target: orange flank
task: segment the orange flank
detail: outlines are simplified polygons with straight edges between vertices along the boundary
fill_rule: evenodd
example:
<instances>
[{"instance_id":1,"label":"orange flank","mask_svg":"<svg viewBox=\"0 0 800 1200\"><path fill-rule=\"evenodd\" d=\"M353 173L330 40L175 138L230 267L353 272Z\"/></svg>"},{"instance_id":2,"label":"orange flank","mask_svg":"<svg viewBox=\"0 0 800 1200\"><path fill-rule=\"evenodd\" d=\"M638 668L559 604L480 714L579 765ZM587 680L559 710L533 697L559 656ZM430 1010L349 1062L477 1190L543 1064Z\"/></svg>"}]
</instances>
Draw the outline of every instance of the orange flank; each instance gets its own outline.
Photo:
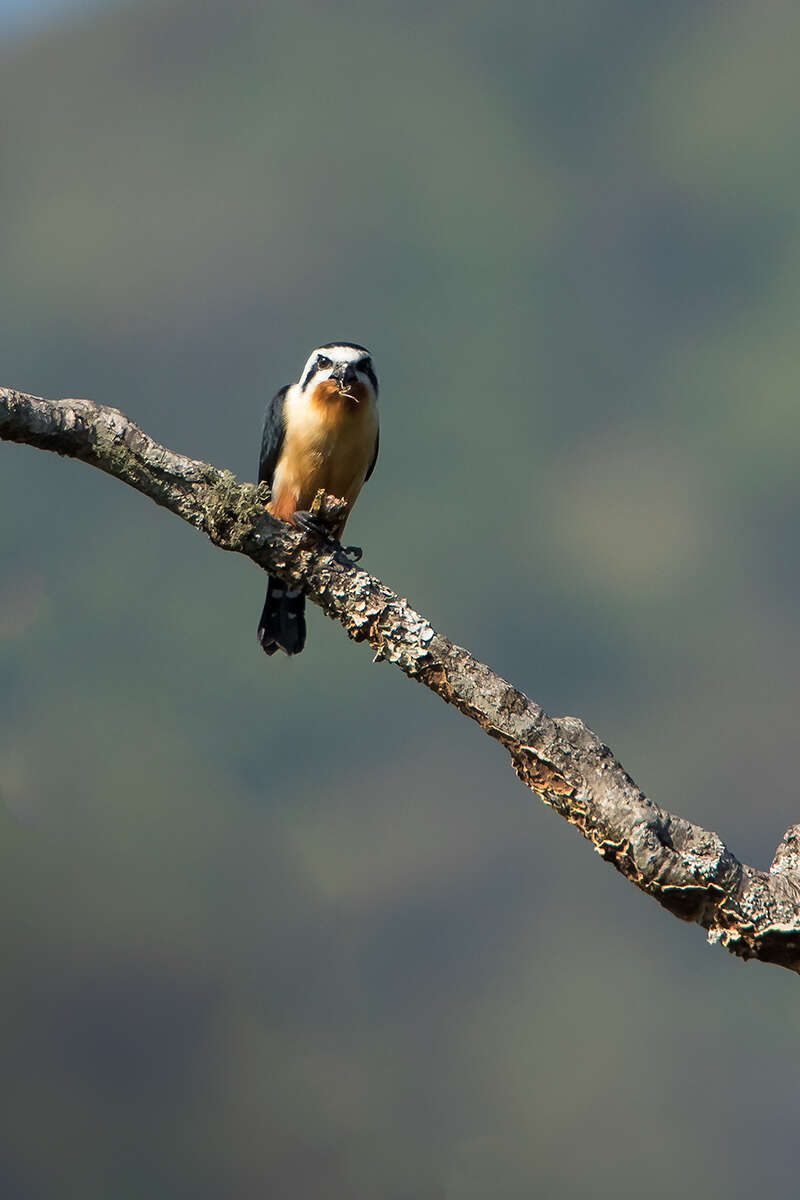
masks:
<instances>
[{"instance_id":1,"label":"orange flank","mask_svg":"<svg viewBox=\"0 0 800 1200\"><path fill-rule=\"evenodd\" d=\"M278 519L294 524L293 515L299 509L297 494L288 487L284 487L279 490L274 485L272 497L267 506L267 510Z\"/></svg>"}]
</instances>

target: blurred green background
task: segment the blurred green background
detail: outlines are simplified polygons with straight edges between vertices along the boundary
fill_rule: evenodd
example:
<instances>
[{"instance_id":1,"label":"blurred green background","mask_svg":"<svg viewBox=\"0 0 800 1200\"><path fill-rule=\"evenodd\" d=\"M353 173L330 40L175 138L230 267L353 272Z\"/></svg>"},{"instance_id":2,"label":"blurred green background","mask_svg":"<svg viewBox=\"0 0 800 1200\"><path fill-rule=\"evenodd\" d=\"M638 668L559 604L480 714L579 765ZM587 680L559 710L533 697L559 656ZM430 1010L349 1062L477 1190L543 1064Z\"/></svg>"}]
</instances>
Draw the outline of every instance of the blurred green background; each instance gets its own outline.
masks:
<instances>
[{"instance_id":1,"label":"blurred green background","mask_svg":"<svg viewBox=\"0 0 800 1200\"><path fill-rule=\"evenodd\" d=\"M548 708L584 717L659 803L719 831L739 856L764 868L786 826L795 820L800 632L798 310L800 304L799 7L788 0L437 3L144 0L126 4L7 6L0 15L0 383L47 396L84 396L119 407L170 447L255 478L263 403L321 341L352 338L372 348L382 381L382 457L347 532L366 549L364 565ZM0 1194L5 1200L308 1197L413 1200L774 1195L796 1184L800 1025L795 977L734 960L633 890L517 783L499 747L312 610L308 651L297 661L267 661L255 645L264 576L98 471L27 448L0 444L0 1079Z\"/></svg>"}]
</instances>

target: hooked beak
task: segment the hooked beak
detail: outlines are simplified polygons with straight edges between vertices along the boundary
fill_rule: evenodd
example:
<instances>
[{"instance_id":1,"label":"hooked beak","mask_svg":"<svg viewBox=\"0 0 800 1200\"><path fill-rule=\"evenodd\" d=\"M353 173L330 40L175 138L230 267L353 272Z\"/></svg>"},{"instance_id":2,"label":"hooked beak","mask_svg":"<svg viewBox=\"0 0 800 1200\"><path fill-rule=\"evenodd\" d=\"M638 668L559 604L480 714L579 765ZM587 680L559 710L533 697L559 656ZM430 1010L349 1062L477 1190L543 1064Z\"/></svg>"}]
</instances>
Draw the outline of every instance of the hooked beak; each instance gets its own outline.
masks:
<instances>
[{"instance_id":1,"label":"hooked beak","mask_svg":"<svg viewBox=\"0 0 800 1200\"><path fill-rule=\"evenodd\" d=\"M351 386L356 380L357 376L356 370L352 364L340 364L334 370L331 377L338 385L342 392L348 393Z\"/></svg>"}]
</instances>

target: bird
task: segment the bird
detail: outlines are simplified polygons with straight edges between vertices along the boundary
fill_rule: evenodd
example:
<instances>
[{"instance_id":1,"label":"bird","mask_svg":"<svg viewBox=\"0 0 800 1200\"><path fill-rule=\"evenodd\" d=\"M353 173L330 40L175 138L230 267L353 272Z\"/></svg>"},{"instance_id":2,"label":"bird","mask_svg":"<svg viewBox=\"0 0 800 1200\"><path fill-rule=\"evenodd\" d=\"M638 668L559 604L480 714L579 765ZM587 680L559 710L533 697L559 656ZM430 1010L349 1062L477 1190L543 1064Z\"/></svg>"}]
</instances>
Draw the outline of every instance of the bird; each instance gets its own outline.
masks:
<instances>
[{"instance_id":1,"label":"bird","mask_svg":"<svg viewBox=\"0 0 800 1200\"><path fill-rule=\"evenodd\" d=\"M373 473L379 450L378 382L369 350L354 342L332 342L316 348L309 356L297 382L282 387L267 405L263 429L258 478L269 485L271 496L266 508L273 516L305 530L340 539L348 516L363 486ZM305 597L302 591L293 591L279 578L270 574L265 602L258 627L258 643L268 656L281 649L289 656L300 654L306 642ZM326 529L308 512L319 490L345 500L347 508L335 528Z\"/></svg>"}]
</instances>

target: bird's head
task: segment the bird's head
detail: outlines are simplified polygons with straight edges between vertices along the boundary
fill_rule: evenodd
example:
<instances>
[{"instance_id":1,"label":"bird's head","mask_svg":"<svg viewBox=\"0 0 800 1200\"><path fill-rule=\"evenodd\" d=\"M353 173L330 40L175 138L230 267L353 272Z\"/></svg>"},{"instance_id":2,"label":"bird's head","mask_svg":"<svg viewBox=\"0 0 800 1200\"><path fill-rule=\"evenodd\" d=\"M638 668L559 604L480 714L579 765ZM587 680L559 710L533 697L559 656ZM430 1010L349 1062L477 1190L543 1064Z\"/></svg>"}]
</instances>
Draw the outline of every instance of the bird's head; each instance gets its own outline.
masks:
<instances>
[{"instance_id":1,"label":"bird's head","mask_svg":"<svg viewBox=\"0 0 800 1200\"><path fill-rule=\"evenodd\" d=\"M300 378L300 385L302 389L321 398L346 397L357 404L377 399L378 383L369 351L357 344L340 342L327 344L314 350L307 360Z\"/></svg>"}]
</instances>

